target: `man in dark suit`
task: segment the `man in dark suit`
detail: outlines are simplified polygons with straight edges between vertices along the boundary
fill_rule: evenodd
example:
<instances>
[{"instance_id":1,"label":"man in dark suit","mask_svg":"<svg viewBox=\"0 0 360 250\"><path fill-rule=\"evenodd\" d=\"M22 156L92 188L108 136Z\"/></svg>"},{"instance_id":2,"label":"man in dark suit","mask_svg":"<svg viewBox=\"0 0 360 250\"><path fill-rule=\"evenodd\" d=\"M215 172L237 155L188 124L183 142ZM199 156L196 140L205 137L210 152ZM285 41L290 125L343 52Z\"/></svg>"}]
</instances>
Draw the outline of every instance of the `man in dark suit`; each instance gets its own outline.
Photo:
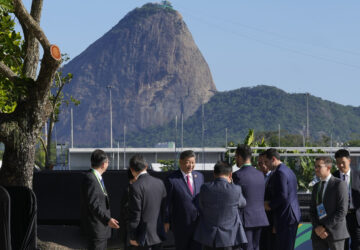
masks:
<instances>
[{"instance_id":1,"label":"man in dark suit","mask_svg":"<svg viewBox=\"0 0 360 250\"><path fill-rule=\"evenodd\" d=\"M162 224L159 226L159 222L164 213L165 205L166 191L165 186L161 180L152 176L147 173L147 164L141 155L137 154L130 159L129 164L132 174L136 180L130 187L129 194L129 235L130 243L134 249L154 250L161 249L161 245L162 239L159 232L162 228Z\"/></svg>"},{"instance_id":2,"label":"man in dark suit","mask_svg":"<svg viewBox=\"0 0 360 250\"><path fill-rule=\"evenodd\" d=\"M269 201L265 201L265 210L272 210L274 221L274 231L276 235L275 243L276 245L275 249L280 250L293 250L295 242L297 229L301 215L297 195L297 180L293 171L280 161L280 154L275 149L271 148L266 151L266 164L273 172L268 184L269 192Z\"/></svg>"},{"instance_id":3,"label":"man in dark suit","mask_svg":"<svg viewBox=\"0 0 360 250\"><path fill-rule=\"evenodd\" d=\"M166 182L167 190L167 215L165 219L165 231L167 232L170 227L174 234L175 242L175 246L177 250L196 250L201 249L201 245L197 242L193 240L193 237L198 219L199 214L198 207L198 196L200 188L204 181L203 175L197 171L193 171L195 164L195 154L192 150L188 150L181 153L179 163L181 168L169 175Z\"/></svg>"},{"instance_id":4,"label":"man in dark suit","mask_svg":"<svg viewBox=\"0 0 360 250\"><path fill-rule=\"evenodd\" d=\"M332 176L330 172L332 165L332 159L329 157L318 157L315 162L315 173L320 178L319 182L315 184L312 193L310 209L310 215L313 228L311 237L312 241L313 249L320 250L325 250L329 249L340 250L344 249L344 240L349 237L349 236L346 226L346 221L345 217L348 209L348 194L346 184L339 179Z\"/></svg>"},{"instance_id":5,"label":"man in dark suit","mask_svg":"<svg viewBox=\"0 0 360 250\"><path fill-rule=\"evenodd\" d=\"M269 222L269 226L262 228L260 240L259 247L260 250L276 250L275 247L275 240L276 236L273 232L273 218L272 211L268 210L270 211L266 211L266 214ZM265 163L266 156L266 152L264 151L259 154L258 161L258 165L259 169L263 172L264 176L265 186L265 192L264 201L265 201L269 200L269 194L270 192L268 184L271 177L272 172L269 168Z\"/></svg>"},{"instance_id":6,"label":"man in dark suit","mask_svg":"<svg viewBox=\"0 0 360 250\"><path fill-rule=\"evenodd\" d=\"M86 235L88 243L88 249L103 250L107 248L107 240L111 234L111 228L118 229L118 221L111 217L110 212L109 198L101 175L106 171L109 163L108 157L104 151L97 149L91 154L91 163L92 169L86 173L83 179L81 188L82 200L81 204L82 210L82 229Z\"/></svg>"},{"instance_id":7,"label":"man in dark suit","mask_svg":"<svg viewBox=\"0 0 360 250\"><path fill-rule=\"evenodd\" d=\"M334 176L346 182L348 192L349 196L349 203L348 212L346 218L347 228L351 238L351 243L350 248L353 250L360 250L360 174L358 170L349 168L351 161L349 152L345 149L339 149L335 154L336 163L338 170L334 174ZM344 249L349 250L349 239L346 239Z\"/></svg>"},{"instance_id":8,"label":"man in dark suit","mask_svg":"<svg viewBox=\"0 0 360 250\"><path fill-rule=\"evenodd\" d=\"M200 203L200 219L195 232L195 240L202 244L204 250L218 249L225 250L240 249L240 245L247 242L246 237L239 214L239 208L243 208L246 204L246 200L245 200L240 186L231 184L232 168L227 162L218 162L214 167L214 175L215 179L213 182L202 184L199 197Z\"/></svg>"},{"instance_id":9,"label":"man in dark suit","mask_svg":"<svg viewBox=\"0 0 360 250\"><path fill-rule=\"evenodd\" d=\"M240 210L240 214L245 230L248 243L244 245L244 250L259 250L259 244L262 227L269 225L269 224L264 207L264 200L265 186L264 175L258 170L251 165L251 159L252 155L251 148L247 145L239 145L236 150L235 155L236 164L240 169L233 174L233 180L234 184L241 186L246 202L246 206Z\"/></svg>"}]
</instances>

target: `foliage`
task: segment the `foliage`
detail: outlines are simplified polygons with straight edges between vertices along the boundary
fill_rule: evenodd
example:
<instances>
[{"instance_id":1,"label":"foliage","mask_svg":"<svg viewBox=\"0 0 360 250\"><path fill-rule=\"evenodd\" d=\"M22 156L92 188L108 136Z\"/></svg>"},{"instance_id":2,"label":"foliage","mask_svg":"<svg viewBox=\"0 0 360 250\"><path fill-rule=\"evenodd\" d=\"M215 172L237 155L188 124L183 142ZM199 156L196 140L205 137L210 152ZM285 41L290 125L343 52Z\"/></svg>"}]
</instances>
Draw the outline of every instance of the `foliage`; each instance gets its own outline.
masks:
<instances>
[{"instance_id":1,"label":"foliage","mask_svg":"<svg viewBox=\"0 0 360 250\"><path fill-rule=\"evenodd\" d=\"M22 47L23 43L20 33L15 31L15 23L14 19L9 13L4 10L7 8L0 8L0 61L4 62L15 74L19 75L21 74L22 66L24 55L22 51ZM19 84L15 84L5 77L0 74L0 113L10 113L14 111L16 107L19 96L24 94L25 90L24 86ZM1 1L0 6L5 6L12 7L6 1Z\"/></svg>"},{"instance_id":2,"label":"foliage","mask_svg":"<svg viewBox=\"0 0 360 250\"><path fill-rule=\"evenodd\" d=\"M238 142L247 135L249 129L254 129L256 141L263 137L270 146L278 146L278 125L281 124L281 146L304 146L303 130L306 120L306 96L302 94L289 94L275 87L263 86L257 86L252 88L243 88L235 90L217 93L204 105L205 117L205 146L214 147L225 146L225 130L227 129L228 141ZM360 127L356 125L360 123L360 107L344 106L309 95L310 138L312 145L320 144L330 146L329 140L323 140L332 136L332 145L350 140L353 133L360 134ZM173 141L175 137L175 119L162 126L150 127L127 135L129 144L135 147L153 146L160 141ZM195 113L184 121L184 146L201 146L202 116L200 107ZM176 138L180 138L180 128Z\"/></svg>"},{"instance_id":3,"label":"foliage","mask_svg":"<svg viewBox=\"0 0 360 250\"><path fill-rule=\"evenodd\" d=\"M253 129L250 129L242 144L249 145L247 146L254 147L266 147L268 146L265 141L264 138L259 139L261 140L256 141L255 138L254 134L255 134ZM234 156L236 150L234 149L228 149L225 153L225 160L231 164L231 165L235 165L236 164ZM236 147L234 142L229 142L228 145L228 147ZM256 157L253 157L252 160L253 165L256 166ZM257 149L255 149L254 151L253 149L253 154L259 153ZM240 145L241 143L237 144Z\"/></svg>"},{"instance_id":4,"label":"foliage","mask_svg":"<svg viewBox=\"0 0 360 250\"><path fill-rule=\"evenodd\" d=\"M176 170L175 161L173 160L158 160L158 164L159 163L163 165L161 168L163 172L169 171Z\"/></svg>"}]
</instances>

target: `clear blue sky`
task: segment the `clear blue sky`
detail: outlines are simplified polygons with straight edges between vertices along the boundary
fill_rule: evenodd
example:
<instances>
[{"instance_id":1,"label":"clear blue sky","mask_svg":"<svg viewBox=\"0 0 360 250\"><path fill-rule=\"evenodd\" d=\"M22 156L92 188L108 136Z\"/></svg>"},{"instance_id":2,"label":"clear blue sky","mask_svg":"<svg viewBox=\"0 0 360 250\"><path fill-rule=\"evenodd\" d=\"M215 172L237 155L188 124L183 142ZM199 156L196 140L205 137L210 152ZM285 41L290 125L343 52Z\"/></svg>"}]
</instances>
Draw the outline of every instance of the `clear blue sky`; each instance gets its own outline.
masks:
<instances>
[{"instance_id":1,"label":"clear blue sky","mask_svg":"<svg viewBox=\"0 0 360 250\"><path fill-rule=\"evenodd\" d=\"M262 84L275 86L291 93L307 92L318 97L346 105L360 106L360 0L338 1L331 0L273 1L254 1L228 0L224 1L204 0L174 0L170 3L182 14L183 18L210 67L217 88L221 91ZM139 0L71 1L67 0L57 1L44 1L42 20L42 26L51 42L59 45L61 50L74 58L121 20L131 10L148 2ZM30 4L29 0L24 2Z\"/></svg>"}]
</instances>

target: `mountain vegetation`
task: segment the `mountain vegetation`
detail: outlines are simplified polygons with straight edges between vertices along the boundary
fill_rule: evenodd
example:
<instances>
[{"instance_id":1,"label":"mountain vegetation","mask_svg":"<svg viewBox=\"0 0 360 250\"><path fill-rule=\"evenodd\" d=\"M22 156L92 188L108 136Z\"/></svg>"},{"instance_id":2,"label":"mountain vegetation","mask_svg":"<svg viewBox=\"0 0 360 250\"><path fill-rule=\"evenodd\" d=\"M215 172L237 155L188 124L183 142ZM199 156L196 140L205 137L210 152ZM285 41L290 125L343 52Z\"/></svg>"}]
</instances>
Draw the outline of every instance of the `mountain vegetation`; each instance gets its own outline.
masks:
<instances>
[{"instance_id":1,"label":"mountain vegetation","mask_svg":"<svg viewBox=\"0 0 360 250\"><path fill-rule=\"evenodd\" d=\"M204 116L202 116L202 106L184 122L183 137L184 147L195 146L202 146L202 117L204 117L204 146L224 146L226 142L226 129L227 131L227 141L241 142L251 128L255 130L255 136L259 138L264 137L271 146L278 146L278 129L279 123L281 130L281 146L303 146L306 121L306 94L293 94L287 93L275 87L261 85L261 86L242 88L231 91L217 92L204 107ZM360 108L342 105L310 95L308 100L309 106L309 120L310 140L307 145L315 144L329 147L332 139L333 144L351 140L354 136L360 134ZM137 147L154 146L157 142L176 141L179 148L181 144L181 128L180 117L178 117L177 128L175 130L175 118L163 126L152 127L135 133L130 133L126 137L129 146Z\"/></svg>"}]
</instances>

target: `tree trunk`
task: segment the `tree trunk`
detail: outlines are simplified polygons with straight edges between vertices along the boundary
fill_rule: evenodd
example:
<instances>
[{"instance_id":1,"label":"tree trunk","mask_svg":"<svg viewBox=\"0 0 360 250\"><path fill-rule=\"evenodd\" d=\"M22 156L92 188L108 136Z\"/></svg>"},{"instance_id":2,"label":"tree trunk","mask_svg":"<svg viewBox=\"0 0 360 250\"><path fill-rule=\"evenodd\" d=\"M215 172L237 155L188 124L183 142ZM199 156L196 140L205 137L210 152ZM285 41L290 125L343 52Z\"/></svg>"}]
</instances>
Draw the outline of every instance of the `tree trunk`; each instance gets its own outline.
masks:
<instances>
[{"instance_id":1,"label":"tree trunk","mask_svg":"<svg viewBox=\"0 0 360 250\"><path fill-rule=\"evenodd\" d=\"M12 138L5 143L5 149L3 157L3 164L0 170L0 185L9 186L26 186L32 189L33 172L34 166L35 150L36 140L33 135L29 133L25 133L19 130L15 130L15 133L12 134Z\"/></svg>"},{"instance_id":2,"label":"tree trunk","mask_svg":"<svg viewBox=\"0 0 360 250\"><path fill-rule=\"evenodd\" d=\"M52 154L51 147L52 134L54 123L51 114L50 119L49 126L47 136L47 142L46 146L47 148L45 152L46 153L45 158L45 168L48 169L52 169L51 166L55 163L51 162L52 158Z\"/></svg>"}]
</instances>

